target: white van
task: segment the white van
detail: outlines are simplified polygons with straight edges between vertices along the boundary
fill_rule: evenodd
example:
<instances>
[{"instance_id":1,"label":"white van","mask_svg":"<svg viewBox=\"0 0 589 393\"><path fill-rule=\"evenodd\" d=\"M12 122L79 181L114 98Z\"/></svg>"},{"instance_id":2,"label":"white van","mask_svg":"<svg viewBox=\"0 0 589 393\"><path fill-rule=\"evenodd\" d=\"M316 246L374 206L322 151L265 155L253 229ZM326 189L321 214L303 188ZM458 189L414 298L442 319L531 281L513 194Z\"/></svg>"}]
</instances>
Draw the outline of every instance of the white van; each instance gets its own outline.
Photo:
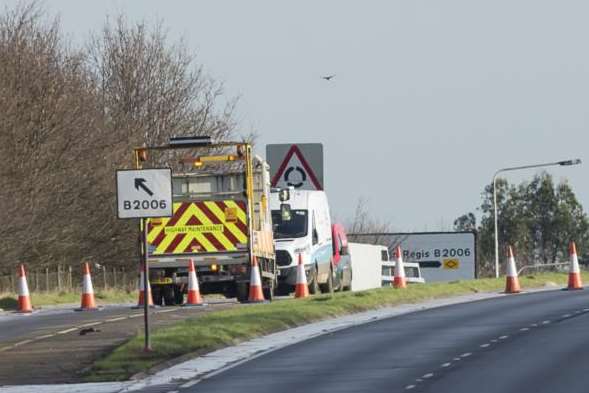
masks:
<instances>
[{"instance_id":1,"label":"white van","mask_svg":"<svg viewBox=\"0 0 589 393\"><path fill-rule=\"evenodd\" d=\"M276 252L276 260L279 273L277 293L286 294L293 290L296 283L296 270L300 254L305 266L310 293L327 292L332 292L334 284L334 273L331 261L333 251L330 213L326 194L322 191L299 190L289 189L274 190L270 195L270 206L272 213L273 232Z\"/></svg>"}]
</instances>

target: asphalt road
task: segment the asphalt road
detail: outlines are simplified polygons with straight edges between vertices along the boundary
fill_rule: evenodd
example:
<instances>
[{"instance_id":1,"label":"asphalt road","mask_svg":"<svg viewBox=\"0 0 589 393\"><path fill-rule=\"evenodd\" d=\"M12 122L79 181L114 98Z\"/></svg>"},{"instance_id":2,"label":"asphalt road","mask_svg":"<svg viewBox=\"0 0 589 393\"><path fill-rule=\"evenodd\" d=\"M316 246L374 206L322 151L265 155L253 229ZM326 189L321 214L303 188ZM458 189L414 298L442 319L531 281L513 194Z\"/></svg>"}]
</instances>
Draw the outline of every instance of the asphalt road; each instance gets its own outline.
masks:
<instances>
[{"instance_id":1,"label":"asphalt road","mask_svg":"<svg viewBox=\"0 0 589 393\"><path fill-rule=\"evenodd\" d=\"M84 312L75 312L72 307L62 309L44 310L30 314L3 313L0 317L0 384L25 384L70 383L82 382L83 373L94 361L143 330L143 310L132 309L128 306L107 306L100 311ZM151 320L153 328L170 325L209 311L238 306L235 301L214 300L206 307L167 307L151 309ZM96 330L81 336L81 330L91 328Z\"/></svg>"},{"instance_id":2,"label":"asphalt road","mask_svg":"<svg viewBox=\"0 0 589 393\"><path fill-rule=\"evenodd\" d=\"M180 391L193 392L287 393L292 392L367 392L496 393L517 392L522 393L589 392L589 290L581 291L554 291L511 296L429 310L384 320L336 332L276 351L222 372Z\"/></svg>"}]
</instances>

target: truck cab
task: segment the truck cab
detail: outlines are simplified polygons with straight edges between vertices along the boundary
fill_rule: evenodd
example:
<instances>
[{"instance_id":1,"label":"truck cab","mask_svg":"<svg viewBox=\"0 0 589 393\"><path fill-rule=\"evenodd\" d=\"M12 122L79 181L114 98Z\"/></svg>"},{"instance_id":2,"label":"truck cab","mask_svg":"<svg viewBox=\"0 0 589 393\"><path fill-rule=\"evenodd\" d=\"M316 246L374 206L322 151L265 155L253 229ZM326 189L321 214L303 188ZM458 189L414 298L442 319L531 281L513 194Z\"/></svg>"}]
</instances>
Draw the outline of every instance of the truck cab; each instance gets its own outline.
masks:
<instances>
[{"instance_id":1,"label":"truck cab","mask_svg":"<svg viewBox=\"0 0 589 393\"><path fill-rule=\"evenodd\" d=\"M278 272L278 293L283 294L291 292L296 284L297 268L299 258L303 259L310 293L327 292L332 292L334 288L335 271L332 262L333 249L332 230L329 207L326 194L322 191L300 190L291 189L273 190L270 195L270 206L272 217L274 242L276 253L276 261Z\"/></svg>"}]
</instances>

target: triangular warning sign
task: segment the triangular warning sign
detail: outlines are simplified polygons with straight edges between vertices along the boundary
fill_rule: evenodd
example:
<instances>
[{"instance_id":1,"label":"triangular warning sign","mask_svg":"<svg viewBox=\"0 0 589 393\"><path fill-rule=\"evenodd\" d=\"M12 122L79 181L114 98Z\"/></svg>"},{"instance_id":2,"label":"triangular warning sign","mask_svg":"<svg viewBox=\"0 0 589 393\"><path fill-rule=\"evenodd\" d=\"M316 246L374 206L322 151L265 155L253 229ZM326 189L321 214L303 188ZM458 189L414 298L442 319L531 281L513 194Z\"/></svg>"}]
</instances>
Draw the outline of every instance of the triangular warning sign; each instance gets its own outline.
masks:
<instances>
[{"instance_id":1,"label":"triangular warning sign","mask_svg":"<svg viewBox=\"0 0 589 393\"><path fill-rule=\"evenodd\" d=\"M273 187L277 187L281 188L292 187L296 189L301 189L322 190L322 187L311 167L305 159L297 145L292 145L273 178L271 183Z\"/></svg>"}]
</instances>

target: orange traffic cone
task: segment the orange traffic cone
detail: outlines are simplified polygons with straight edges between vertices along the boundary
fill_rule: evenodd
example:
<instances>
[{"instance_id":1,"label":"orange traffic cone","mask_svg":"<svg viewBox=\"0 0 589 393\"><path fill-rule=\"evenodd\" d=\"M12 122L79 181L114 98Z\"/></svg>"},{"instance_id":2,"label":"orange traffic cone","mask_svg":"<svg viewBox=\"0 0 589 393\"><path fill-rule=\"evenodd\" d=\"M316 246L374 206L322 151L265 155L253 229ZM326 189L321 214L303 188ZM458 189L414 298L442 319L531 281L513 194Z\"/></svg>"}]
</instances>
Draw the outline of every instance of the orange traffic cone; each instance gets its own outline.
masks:
<instances>
[{"instance_id":1,"label":"orange traffic cone","mask_svg":"<svg viewBox=\"0 0 589 393\"><path fill-rule=\"evenodd\" d=\"M297 276L295 290L295 298L304 298L309 296L309 291L306 277L305 268L303 262L302 254L299 254L299 259L297 269Z\"/></svg>"},{"instance_id":2,"label":"orange traffic cone","mask_svg":"<svg viewBox=\"0 0 589 393\"><path fill-rule=\"evenodd\" d=\"M188 282L188 287L187 298L186 302L184 306L204 306L203 300L200 293L199 286L193 259L191 257L189 261Z\"/></svg>"},{"instance_id":3,"label":"orange traffic cone","mask_svg":"<svg viewBox=\"0 0 589 393\"><path fill-rule=\"evenodd\" d=\"M580 289L584 289L581 278L578 260L576 249L576 246L574 242L570 242L569 249L570 261L569 270L568 285L567 289L570 290Z\"/></svg>"},{"instance_id":4,"label":"orange traffic cone","mask_svg":"<svg viewBox=\"0 0 589 393\"><path fill-rule=\"evenodd\" d=\"M17 312L22 313L30 313L33 311L31 301L30 295L26 278L26 274L25 270L24 265L21 264L18 271L19 276L18 285L18 308Z\"/></svg>"},{"instance_id":5,"label":"orange traffic cone","mask_svg":"<svg viewBox=\"0 0 589 393\"><path fill-rule=\"evenodd\" d=\"M394 273L394 277L393 286L396 288L406 288L407 284L406 283L406 279L403 262L401 250L400 246L397 246L394 251L395 266Z\"/></svg>"},{"instance_id":6,"label":"orange traffic cone","mask_svg":"<svg viewBox=\"0 0 589 393\"><path fill-rule=\"evenodd\" d=\"M81 307L76 311L93 311L97 310L91 277L89 263L84 263L83 279L81 301Z\"/></svg>"},{"instance_id":7,"label":"orange traffic cone","mask_svg":"<svg viewBox=\"0 0 589 393\"><path fill-rule=\"evenodd\" d=\"M140 272L140 277L138 286L139 292L138 304L132 308L140 308L144 306L145 298L145 289L144 282L145 266L142 264ZM147 287L147 292L148 306L154 307L152 295L149 282L149 276L148 278Z\"/></svg>"},{"instance_id":8,"label":"orange traffic cone","mask_svg":"<svg viewBox=\"0 0 589 393\"><path fill-rule=\"evenodd\" d=\"M259 268L256 256L253 256L253 262L251 267L250 282L249 294L248 301L253 303L254 302L264 302L265 300L263 295L262 286Z\"/></svg>"},{"instance_id":9,"label":"orange traffic cone","mask_svg":"<svg viewBox=\"0 0 589 393\"><path fill-rule=\"evenodd\" d=\"M508 248L507 257L508 257L506 273L506 282L505 293L517 293L521 292L519 280L516 266L512 248L510 245Z\"/></svg>"}]
</instances>

